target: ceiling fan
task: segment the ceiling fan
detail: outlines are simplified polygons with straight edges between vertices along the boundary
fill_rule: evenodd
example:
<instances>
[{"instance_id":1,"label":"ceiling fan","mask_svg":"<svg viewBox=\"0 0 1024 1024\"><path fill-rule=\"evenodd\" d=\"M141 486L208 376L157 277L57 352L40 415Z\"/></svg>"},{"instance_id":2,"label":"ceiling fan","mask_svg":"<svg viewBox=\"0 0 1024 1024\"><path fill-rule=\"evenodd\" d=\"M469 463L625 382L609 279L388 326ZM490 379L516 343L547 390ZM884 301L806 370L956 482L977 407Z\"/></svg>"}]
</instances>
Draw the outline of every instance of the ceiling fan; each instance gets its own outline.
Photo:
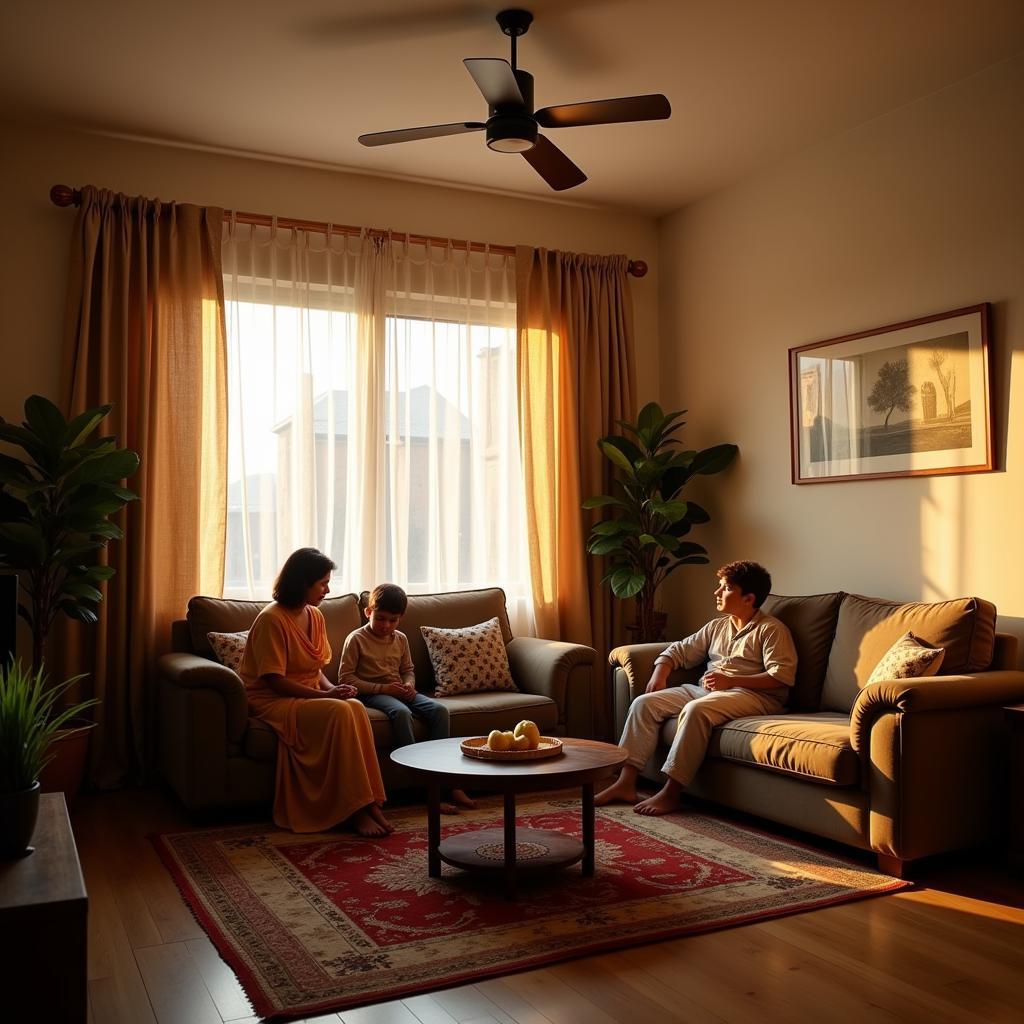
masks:
<instances>
[{"instance_id":1,"label":"ceiling fan","mask_svg":"<svg viewBox=\"0 0 1024 1024\"><path fill-rule=\"evenodd\" d=\"M526 33L533 19L531 12L510 8L497 14L496 19L503 33L511 38L511 62L498 58L467 58L463 62L489 105L487 122L468 121L364 134L357 140L365 146L378 146L485 130L487 147L497 152L520 153L553 190L560 191L574 187L587 180L586 175L548 138L539 134L539 128L558 128L662 119L671 115L670 101L662 94L654 94L551 106L533 111L533 75L516 67L517 38Z\"/></svg>"}]
</instances>

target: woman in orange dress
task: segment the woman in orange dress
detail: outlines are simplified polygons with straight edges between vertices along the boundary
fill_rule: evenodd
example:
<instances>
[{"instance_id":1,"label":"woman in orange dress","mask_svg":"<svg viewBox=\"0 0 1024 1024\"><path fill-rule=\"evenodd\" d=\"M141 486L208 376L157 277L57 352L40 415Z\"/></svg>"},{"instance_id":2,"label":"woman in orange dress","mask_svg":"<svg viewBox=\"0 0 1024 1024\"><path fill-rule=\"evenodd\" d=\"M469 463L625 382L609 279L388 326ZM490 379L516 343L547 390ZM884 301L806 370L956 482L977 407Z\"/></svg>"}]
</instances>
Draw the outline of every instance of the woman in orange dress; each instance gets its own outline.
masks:
<instances>
[{"instance_id":1,"label":"woman in orange dress","mask_svg":"<svg viewBox=\"0 0 1024 1024\"><path fill-rule=\"evenodd\" d=\"M331 684L322 671L332 657L323 616L318 607L328 592L333 562L316 549L305 548L295 551L284 563L273 589L274 602L262 610L251 627L239 671L246 687L250 714L267 723L279 737L273 821L295 832L317 832L347 821L361 836L382 836L393 830L381 809L385 796L368 715L353 686Z\"/></svg>"}]
</instances>

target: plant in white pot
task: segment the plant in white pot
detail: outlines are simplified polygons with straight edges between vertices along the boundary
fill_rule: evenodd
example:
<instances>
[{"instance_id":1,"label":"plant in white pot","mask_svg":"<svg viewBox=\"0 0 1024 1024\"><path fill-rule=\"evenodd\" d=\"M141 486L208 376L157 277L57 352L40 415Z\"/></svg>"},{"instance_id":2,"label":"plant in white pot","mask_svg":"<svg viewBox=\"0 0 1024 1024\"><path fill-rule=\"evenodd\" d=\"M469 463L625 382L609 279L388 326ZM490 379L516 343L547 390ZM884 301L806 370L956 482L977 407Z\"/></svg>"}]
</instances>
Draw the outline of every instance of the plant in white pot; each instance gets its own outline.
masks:
<instances>
[{"instance_id":1,"label":"plant in white pot","mask_svg":"<svg viewBox=\"0 0 1024 1024\"><path fill-rule=\"evenodd\" d=\"M607 582L615 596L621 599L637 598L636 643L663 639L656 617L655 598L663 582L682 565L708 563L706 548L685 538L695 526L711 520L704 507L682 497L683 488L693 476L719 473L730 464L739 450L735 444L722 444L701 450L684 450L676 434L684 425L685 411L666 413L653 401L641 410L635 423L618 421L626 434L601 437L597 445L615 469L615 494L594 496L583 501L583 509L605 509L604 517L592 527L586 550L609 561L602 582Z\"/></svg>"},{"instance_id":2,"label":"plant in white pot","mask_svg":"<svg viewBox=\"0 0 1024 1024\"><path fill-rule=\"evenodd\" d=\"M21 450L16 454L0 454L0 568L17 571L22 597L17 611L32 631L32 671L38 674L42 668L47 639L58 613L90 624L97 621L96 608L102 599L101 585L116 572L103 561L106 544L122 537L122 530L109 518L138 496L123 486L125 478L132 476L140 466L137 453L118 447L114 437L97 435L98 428L113 406L101 405L68 420L50 400L35 394L25 401L25 418L20 426L0 418L0 441ZM51 713L60 710L58 704L50 704Z\"/></svg>"},{"instance_id":3,"label":"plant in white pot","mask_svg":"<svg viewBox=\"0 0 1024 1024\"><path fill-rule=\"evenodd\" d=\"M92 699L60 707L67 692L82 676L76 676L51 687L43 670L32 671L17 660L4 667L0 676L0 860L16 859L33 851L29 845L35 826L38 812L41 772L50 758L54 737L86 709L97 702Z\"/></svg>"}]
</instances>

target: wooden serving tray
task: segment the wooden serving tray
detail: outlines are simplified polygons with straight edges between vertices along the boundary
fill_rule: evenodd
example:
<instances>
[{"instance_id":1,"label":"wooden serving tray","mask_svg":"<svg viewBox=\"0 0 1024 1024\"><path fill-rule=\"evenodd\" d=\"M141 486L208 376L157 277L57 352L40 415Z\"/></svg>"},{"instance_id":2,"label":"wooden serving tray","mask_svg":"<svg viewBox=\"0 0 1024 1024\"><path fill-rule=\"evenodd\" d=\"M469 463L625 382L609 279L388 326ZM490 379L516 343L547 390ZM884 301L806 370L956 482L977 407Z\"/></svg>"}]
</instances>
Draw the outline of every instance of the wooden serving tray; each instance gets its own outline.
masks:
<instances>
[{"instance_id":1,"label":"wooden serving tray","mask_svg":"<svg viewBox=\"0 0 1024 1024\"><path fill-rule=\"evenodd\" d=\"M481 736L464 739L461 744L461 749L464 755L484 760L507 761L525 761L542 759L560 755L563 745L560 739L553 737L541 736L539 746L535 749L497 751L487 748L487 737Z\"/></svg>"}]
</instances>

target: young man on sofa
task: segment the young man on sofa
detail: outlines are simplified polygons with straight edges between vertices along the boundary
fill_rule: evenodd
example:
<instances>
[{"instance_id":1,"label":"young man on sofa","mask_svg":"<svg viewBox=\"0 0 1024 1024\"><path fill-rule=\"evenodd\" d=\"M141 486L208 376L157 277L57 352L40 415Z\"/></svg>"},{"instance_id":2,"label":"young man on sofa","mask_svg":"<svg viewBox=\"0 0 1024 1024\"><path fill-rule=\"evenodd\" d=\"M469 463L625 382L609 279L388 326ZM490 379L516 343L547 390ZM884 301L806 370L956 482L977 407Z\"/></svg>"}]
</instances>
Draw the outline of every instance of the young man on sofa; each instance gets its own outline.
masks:
<instances>
[{"instance_id":1,"label":"young man on sofa","mask_svg":"<svg viewBox=\"0 0 1024 1024\"><path fill-rule=\"evenodd\" d=\"M630 755L617 780L594 797L598 807L614 801L635 803L634 811L647 815L662 815L678 808L681 790L692 780L706 754L712 730L727 721L750 716L781 713L795 678L797 655L790 632L783 623L759 609L771 590L771 576L762 566L752 561L736 561L719 568L715 601L721 617L712 620L694 634L669 646L658 658L646 691L631 704L620 743ZM678 715L678 728L663 767L666 782L654 796L638 802L637 777L656 747L663 721ZM695 667L707 661L707 670L699 683L667 687L668 677L674 669Z\"/></svg>"}]
</instances>

